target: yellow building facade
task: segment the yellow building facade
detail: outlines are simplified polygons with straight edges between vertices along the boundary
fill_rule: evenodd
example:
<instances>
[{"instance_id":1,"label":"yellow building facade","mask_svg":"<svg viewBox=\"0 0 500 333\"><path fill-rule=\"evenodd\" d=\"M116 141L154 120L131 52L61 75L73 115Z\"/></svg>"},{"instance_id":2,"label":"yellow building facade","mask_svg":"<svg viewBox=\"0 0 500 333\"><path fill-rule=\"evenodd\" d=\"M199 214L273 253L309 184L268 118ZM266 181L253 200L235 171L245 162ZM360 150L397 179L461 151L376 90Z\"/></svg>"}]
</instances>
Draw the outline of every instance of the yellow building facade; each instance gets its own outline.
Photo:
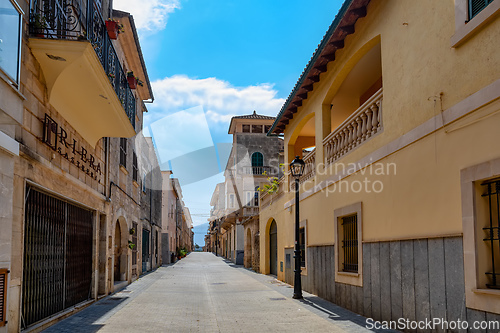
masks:
<instances>
[{"instance_id":1,"label":"yellow building facade","mask_svg":"<svg viewBox=\"0 0 500 333\"><path fill-rule=\"evenodd\" d=\"M467 0L445 1L392 1L346 0L280 112L268 135L284 134L286 162L290 163L297 154L306 162L305 172L300 181L300 221L303 252L302 284L304 289L365 316L378 320L446 318L450 320L497 320L500 313L500 294L496 275L500 270L500 255L497 236L492 238L499 228L496 177L500 176L500 152L494 143L500 139L500 58L498 47L500 0L492 1L480 8L472 8ZM278 266L277 278L293 284L293 259L295 206L291 175L281 178L278 192L262 196L260 211L260 272L268 274L273 264Z\"/></svg>"}]
</instances>

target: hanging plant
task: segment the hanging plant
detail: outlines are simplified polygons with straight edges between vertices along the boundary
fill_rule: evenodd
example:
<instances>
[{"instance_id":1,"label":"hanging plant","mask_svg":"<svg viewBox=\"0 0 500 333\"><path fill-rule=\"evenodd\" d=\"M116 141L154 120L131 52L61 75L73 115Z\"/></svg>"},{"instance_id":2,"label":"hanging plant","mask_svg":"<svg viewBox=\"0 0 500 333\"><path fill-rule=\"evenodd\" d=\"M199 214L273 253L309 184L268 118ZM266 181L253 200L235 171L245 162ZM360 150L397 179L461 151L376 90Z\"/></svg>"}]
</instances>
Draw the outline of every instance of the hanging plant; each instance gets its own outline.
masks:
<instances>
[{"instance_id":1,"label":"hanging plant","mask_svg":"<svg viewBox=\"0 0 500 333\"><path fill-rule=\"evenodd\" d=\"M130 235L131 235L135 234L135 230L136 232L135 228L131 228L129 231Z\"/></svg>"},{"instance_id":2,"label":"hanging plant","mask_svg":"<svg viewBox=\"0 0 500 333\"><path fill-rule=\"evenodd\" d=\"M137 244L135 244L131 241L129 239L128 243L128 247L133 250L136 245Z\"/></svg>"}]
</instances>

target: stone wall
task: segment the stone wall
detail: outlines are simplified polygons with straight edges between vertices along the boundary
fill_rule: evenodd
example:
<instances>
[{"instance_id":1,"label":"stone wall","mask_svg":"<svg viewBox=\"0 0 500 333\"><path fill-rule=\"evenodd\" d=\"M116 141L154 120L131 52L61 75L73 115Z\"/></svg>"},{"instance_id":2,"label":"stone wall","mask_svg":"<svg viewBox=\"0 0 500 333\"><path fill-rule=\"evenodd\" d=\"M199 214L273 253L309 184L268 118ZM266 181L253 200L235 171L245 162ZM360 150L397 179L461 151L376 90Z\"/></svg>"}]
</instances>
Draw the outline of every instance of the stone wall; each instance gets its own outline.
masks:
<instances>
[{"instance_id":1,"label":"stone wall","mask_svg":"<svg viewBox=\"0 0 500 333\"><path fill-rule=\"evenodd\" d=\"M449 321L458 320L471 322L478 320L500 320L500 316L467 308L465 303L462 237L440 238L370 243L363 243L363 287L335 282L334 246L308 246L307 251L307 275L302 275L302 288L307 291L359 314L380 321L396 320L402 317L413 321L430 320L440 317ZM285 282L293 285L293 249L289 248L285 250Z\"/></svg>"}]
</instances>

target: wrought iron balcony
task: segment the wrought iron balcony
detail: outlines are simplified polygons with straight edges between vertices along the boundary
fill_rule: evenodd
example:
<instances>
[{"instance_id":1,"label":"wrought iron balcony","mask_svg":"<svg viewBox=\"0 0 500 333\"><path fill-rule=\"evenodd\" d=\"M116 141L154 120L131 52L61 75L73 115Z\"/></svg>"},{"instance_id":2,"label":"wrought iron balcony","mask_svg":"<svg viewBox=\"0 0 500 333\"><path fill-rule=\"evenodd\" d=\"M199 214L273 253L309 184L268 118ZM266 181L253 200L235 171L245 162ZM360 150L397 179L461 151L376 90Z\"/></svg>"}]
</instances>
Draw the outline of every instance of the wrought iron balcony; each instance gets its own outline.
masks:
<instances>
[{"instance_id":1,"label":"wrought iron balcony","mask_svg":"<svg viewBox=\"0 0 500 333\"><path fill-rule=\"evenodd\" d=\"M33 0L30 15L30 36L35 38L30 40L31 48L41 47L57 49L49 44L42 45L38 39L53 41L73 41L73 46L80 42L89 41L102 67L107 78L132 126L135 128L136 100L133 93L128 84L127 76L122 67L116 51L107 32L105 20L103 20L100 0ZM51 58L52 54L45 52L47 56L53 60L67 61L64 55L58 59L56 55ZM100 96L106 99L110 96ZM65 50L61 50L61 55Z\"/></svg>"}]
</instances>

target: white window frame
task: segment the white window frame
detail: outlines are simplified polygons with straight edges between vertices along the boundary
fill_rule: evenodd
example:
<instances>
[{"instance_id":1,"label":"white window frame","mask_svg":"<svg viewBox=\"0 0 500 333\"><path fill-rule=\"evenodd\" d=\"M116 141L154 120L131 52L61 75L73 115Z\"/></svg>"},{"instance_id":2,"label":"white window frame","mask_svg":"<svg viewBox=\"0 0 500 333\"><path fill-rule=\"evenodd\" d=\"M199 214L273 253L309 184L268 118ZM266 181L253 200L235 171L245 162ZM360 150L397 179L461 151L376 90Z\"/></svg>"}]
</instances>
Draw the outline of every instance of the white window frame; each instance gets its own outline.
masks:
<instances>
[{"instance_id":1,"label":"white window frame","mask_svg":"<svg viewBox=\"0 0 500 333\"><path fill-rule=\"evenodd\" d=\"M477 200L476 185L485 180L495 178L500 176L500 157L499 158L469 167L461 170L461 187L462 209L463 243L464 266L465 288L466 307L477 310L500 314L500 290L490 289L481 286L477 275L485 272L479 272L479 264L477 256L477 243L476 234L478 227L478 223Z\"/></svg>"},{"instance_id":2,"label":"white window frame","mask_svg":"<svg viewBox=\"0 0 500 333\"><path fill-rule=\"evenodd\" d=\"M469 0L455 0L455 32L450 41L451 47L456 48L468 40L481 30L482 27L486 25L498 16L500 15L500 0L496 0L489 4L473 18L469 20Z\"/></svg>"}]
</instances>

